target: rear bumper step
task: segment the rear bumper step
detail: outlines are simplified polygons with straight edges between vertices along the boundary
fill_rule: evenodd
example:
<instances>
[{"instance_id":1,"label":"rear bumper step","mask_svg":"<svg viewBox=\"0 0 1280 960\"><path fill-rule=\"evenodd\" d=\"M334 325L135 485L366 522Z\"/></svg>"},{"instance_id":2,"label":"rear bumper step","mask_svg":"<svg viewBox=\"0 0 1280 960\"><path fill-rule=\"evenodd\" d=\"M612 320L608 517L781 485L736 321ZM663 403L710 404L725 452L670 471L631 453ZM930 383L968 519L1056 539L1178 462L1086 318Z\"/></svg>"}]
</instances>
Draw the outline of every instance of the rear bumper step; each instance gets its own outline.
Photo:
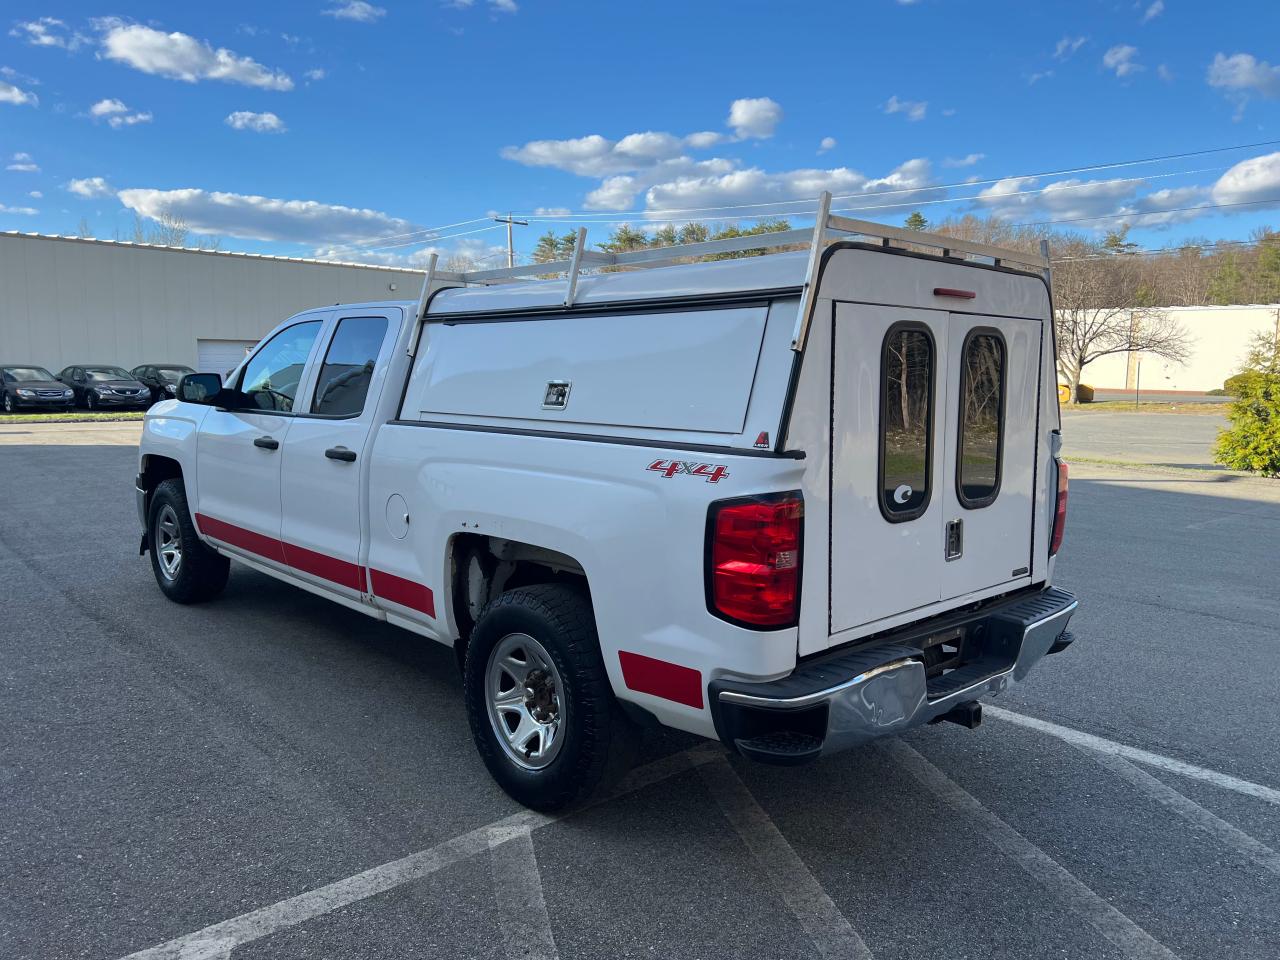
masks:
<instances>
[{"instance_id":1,"label":"rear bumper step","mask_svg":"<svg viewBox=\"0 0 1280 960\"><path fill-rule=\"evenodd\" d=\"M1015 597L965 616L947 618L931 631L916 625L867 646L804 663L787 677L764 683L717 679L710 686L712 708L720 738L747 757L770 763L794 764L932 722L947 721L975 728L982 717L978 698L1001 692L1025 677L1046 654L1064 649L1072 640L1065 630L1078 602L1070 593L1053 587Z\"/></svg>"}]
</instances>

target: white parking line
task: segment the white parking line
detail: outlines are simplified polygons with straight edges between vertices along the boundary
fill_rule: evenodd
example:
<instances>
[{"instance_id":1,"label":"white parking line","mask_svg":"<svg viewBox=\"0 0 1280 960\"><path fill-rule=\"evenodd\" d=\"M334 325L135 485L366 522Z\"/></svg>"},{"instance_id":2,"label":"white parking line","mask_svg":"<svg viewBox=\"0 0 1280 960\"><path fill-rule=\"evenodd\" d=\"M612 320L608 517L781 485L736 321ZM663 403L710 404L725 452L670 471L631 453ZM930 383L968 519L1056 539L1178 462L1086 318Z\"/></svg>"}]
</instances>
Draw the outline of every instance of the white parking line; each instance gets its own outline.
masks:
<instances>
[{"instance_id":1,"label":"white parking line","mask_svg":"<svg viewBox=\"0 0 1280 960\"><path fill-rule=\"evenodd\" d=\"M924 786L954 809L975 819L991 841L1009 858L1059 900L1062 905L1082 917L1127 957L1143 960L1176 960L1176 955L988 809L911 747L899 740L890 740L881 748Z\"/></svg>"},{"instance_id":2,"label":"white parking line","mask_svg":"<svg viewBox=\"0 0 1280 960\"><path fill-rule=\"evenodd\" d=\"M489 849L492 830L532 830L584 809L580 807L555 817L524 810L411 855L377 866L348 878L253 911L132 954L122 960L221 960L236 946L260 938L422 878ZM724 756L724 747L709 742L633 770L612 794L597 803L633 792Z\"/></svg>"},{"instance_id":3,"label":"white parking line","mask_svg":"<svg viewBox=\"0 0 1280 960\"><path fill-rule=\"evenodd\" d=\"M1204 782L1280 806L1280 790L1237 778L1220 772L1190 764L1073 729L990 705L984 704L984 713L1015 724L1049 734L1074 745L1105 754L1116 756Z\"/></svg>"},{"instance_id":4,"label":"white parking line","mask_svg":"<svg viewBox=\"0 0 1280 960\"><path fill-rule=\"evenodd\" d=\"M490 831L490 859L499 924L507 958L511 960L558 960L558 954L545 901L540 873L531 834L528 829L506 829L496 828Z\"/></svg>"},{"instance_id":5,"label":"white parking line","mask_svg":"<svg viewBox=\"0 0 1280 960\"><path fill-rule=\"evenodd\" d=\"M1221 843L1280 877L1280 854L1217 816L1164 783L1121 757L1081 748L1097 762L1133 785L1156 801L1212 836Z\"/></svg>"},{"instance_id":6,"label":"white parking line","mask_svg":"<svg viewBox=\"0 0 1280 960\"><path fill-rule=\"evenodd\" d=\"M869 960L872 956L866 945L753 796L724 757L717 761L703 765L699 772L717 803L757 861L770 876L783 899L824 958L855 958Z\"/></svg>"}]
</instances>

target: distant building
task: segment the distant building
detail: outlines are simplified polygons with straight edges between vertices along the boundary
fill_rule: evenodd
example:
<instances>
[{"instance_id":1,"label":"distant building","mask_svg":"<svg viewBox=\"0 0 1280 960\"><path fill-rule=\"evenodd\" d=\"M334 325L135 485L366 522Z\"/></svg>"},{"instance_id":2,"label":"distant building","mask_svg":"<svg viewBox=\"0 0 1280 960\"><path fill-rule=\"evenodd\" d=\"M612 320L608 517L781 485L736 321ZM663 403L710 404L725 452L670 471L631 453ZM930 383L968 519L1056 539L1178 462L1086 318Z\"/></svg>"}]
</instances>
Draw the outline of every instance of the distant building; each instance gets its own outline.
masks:
<instances>
[{"instance_id":1,"label":"distant building","mask_svg":"<svg viewBox=\"0 0 1280 960\"><path fill-rule=\"evenodd\" d=\"M417 298L424 278L424 272L378 266L160 246L148 244L3 232L0 236L0 363L33 363L57 372L70 364L114 364L128 369L143 363L178 363L221 374L237 364L251 346L282 320L302 310L325 304Z\"/></svg>"},{"instance_id":2,"label":"distant building","mask_svg":"<svg viewBox=\"0 0 1280 960\"><path fill-rule=\"evenodd\" d=\"M1120 353L1100 358L1085 367L1082 381L1096 389L1133 391L1139 387L1145 391L1202 393L1223 387L1224 381L1238 372L1255 334L1264 332L1280 337L1280 304L1175 307L1165 308L1167 315L1178 321L1189 334L1191 341L1191 356L1186 364L1171 363L1157 356L1139 353Z\"/></svg>"}]
</instances>

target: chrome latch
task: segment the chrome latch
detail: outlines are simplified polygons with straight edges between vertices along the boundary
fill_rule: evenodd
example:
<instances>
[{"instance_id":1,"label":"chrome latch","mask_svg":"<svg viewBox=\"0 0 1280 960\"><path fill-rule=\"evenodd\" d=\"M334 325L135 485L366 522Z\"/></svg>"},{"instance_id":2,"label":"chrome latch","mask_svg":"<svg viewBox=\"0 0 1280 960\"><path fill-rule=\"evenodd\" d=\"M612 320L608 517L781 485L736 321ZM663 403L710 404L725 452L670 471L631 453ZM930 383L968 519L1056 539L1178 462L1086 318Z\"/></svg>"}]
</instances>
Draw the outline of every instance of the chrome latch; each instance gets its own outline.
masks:
<instances>
[{"instance_id":1,"label":"chrome latch","mask_svg":"<svg viewBox=\"0 0 1280 960\"><path fill-rule=\"evenodd\" d=\"M947 522L946 526L945 547L945 559L948 563L961 557L963 550L963 519L955 519Z\"/></svg>"}]
</instances>

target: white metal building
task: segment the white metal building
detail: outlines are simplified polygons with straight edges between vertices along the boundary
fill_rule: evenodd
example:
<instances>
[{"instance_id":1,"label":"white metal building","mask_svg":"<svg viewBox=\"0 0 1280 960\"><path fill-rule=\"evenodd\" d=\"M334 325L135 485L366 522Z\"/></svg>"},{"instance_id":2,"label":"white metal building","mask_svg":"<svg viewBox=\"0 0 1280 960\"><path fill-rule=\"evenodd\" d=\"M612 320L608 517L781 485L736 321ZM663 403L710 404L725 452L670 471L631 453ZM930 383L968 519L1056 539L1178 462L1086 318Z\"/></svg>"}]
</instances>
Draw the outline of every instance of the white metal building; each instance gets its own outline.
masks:
<instances>
[{"instance_id":1,"label":"white metal building","mask_svg":"<svg viewBox=\"0 0 1280 960\"><path fill-rule=\"evenodd\" d=\"M1191 342L1191 355L1186 364L1172 363L1154 355L1135 353L1119 353L1100 358L1084 368L1083 382L1095 388L1132 390L1140 384L1142 390L1176 392L1203 392L1222 388L1225 380L1238 372L1246 356L1253 336L1260 332L1280 337L1280 304L1170 307L1163 311L1183 326Z\"/></svg>"},{"instance_id":2,"label":"white metal building","mask_svg":"<svg viewBox=\"0 0 1280 960\"><path fill-rule=\"evenodd\" d=\"M76 363L114 364L128 369L143 363L178 363L221 374L239 362L246 350L283 319L306 308L335 303L417 298L425 276L424 272L369 265L190 249L124 242L4 232L0 234L0 363L33 363L55 371Z\"/></svg>"}]
</instances>

